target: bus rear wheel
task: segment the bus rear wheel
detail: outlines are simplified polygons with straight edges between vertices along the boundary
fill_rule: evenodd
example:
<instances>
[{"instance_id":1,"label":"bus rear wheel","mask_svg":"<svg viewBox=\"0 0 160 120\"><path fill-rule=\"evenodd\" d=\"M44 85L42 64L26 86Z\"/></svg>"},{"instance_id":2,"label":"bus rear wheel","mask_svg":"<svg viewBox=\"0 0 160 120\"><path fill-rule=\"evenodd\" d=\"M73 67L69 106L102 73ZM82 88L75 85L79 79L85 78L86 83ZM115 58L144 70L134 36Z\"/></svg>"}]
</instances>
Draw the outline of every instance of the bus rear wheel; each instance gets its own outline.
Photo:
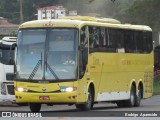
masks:
<instances>
[{"instance_id":1,"label":"bus rear wheel","mask_svg":"<svg viewBox=\"0 0 160 120\"><path fill-rule=\"evenodd\" d=\"M136 107L140 106L142 95L142 91L143 91L140 85L138 88L138 90L136 95L135 106Z\"/></svg>"},{"instance_id":2,"label":"bus rear wheel","mask_svg":"<svg viewBox=\"0 0 160 120\"><path fill-rule=\"evenodd\" d=\"M82 110L87 111L85 110L89 110L93 108L93 103L94 99L93 90L92 91L91 87L89 87L88 92L88 97L87 101L83 104L76 104L76 108Z\"/></svg>"},{"instance_id":3,"label":"bus rear wheel","mask_svg":"<svg viewBox=\"0 0 160 120\"><path fill-rule=\"evenodd\" d=\"M135 106L136 96L136 89L132 84L130 92L130 99L125 102L125 106L127 107L131 107Z\"/></svg>"},{"instance_id":4,"label":"bus rear wheel","mask_svg":"<svg viewBox=\"0 0 160 120\"><path fill-rule=\"evenodd\" d=\"M134 107L136 102L136 90L134 86L132 85L130 92L130 96L129 100L127 100L117 101L117 105L119 108L128 107Z\"/></svg>"},{"instance_id":5,"label":"bus rear wheel","mask_svg":"<svg viewBox=\"0 0 160 120\"><path fill-rule=\"evenodd\" d=\"M31 112L39 112L41 108L41 104L39 103L29 103L29 105Z\"/></svg>"}]
</instances>

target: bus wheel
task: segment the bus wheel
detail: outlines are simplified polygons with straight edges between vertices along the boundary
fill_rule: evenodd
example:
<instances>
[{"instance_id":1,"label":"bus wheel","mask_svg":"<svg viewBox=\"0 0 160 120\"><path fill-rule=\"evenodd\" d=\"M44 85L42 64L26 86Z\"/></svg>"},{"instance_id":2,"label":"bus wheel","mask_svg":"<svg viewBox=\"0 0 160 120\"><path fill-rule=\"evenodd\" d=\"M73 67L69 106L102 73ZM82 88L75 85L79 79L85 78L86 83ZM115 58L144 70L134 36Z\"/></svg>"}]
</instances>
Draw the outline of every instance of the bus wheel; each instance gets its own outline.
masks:
<instances>
[{"instance_id":1,"label":"bus wheel","mask_svg":"<svg viewBox=\"0 0 160 120\"><path fill-rule=\"evenodd\" d=\"M140 106L141 100L142 96L141 98L142 94L142 90L140 86L139 85L138 90L136 96L135 105L136 107Z\"/></svg>"},{"instance_id":2,"label":"bus wheel","mask_svg":"<svg viewBox=\"0 0 160 120\"><path fill-rule=\"evenodd\" d=\"M92 87L89 87L88 92L88 98L86 102L87 103L81 104L76 104L76 108L82 110L89 110L93 108L93 104L94 98L93 92L91 88Z\"/></svg>"},{"instance_id":3,"label":"bus wheel","mask_svg":"<svg viewBox=\"0 0 160 120\"><path fill-rule=\"evenodd\" d=\"M41 104L39 103L29 103L30 108L31 112L39 112L41 108Z\"/></svg>"},{"instance_id":4,"label":"bus wheel","mask_svg":"<svg viewBox=\"0 0 160 120\"><path fill-rule=\"evenodd\" d=\"M130 99L125 102L126 107L131 107L135 106L136 96L136 90L134 86L132 85L130 92Z\"/></svg>"}]
</instances>

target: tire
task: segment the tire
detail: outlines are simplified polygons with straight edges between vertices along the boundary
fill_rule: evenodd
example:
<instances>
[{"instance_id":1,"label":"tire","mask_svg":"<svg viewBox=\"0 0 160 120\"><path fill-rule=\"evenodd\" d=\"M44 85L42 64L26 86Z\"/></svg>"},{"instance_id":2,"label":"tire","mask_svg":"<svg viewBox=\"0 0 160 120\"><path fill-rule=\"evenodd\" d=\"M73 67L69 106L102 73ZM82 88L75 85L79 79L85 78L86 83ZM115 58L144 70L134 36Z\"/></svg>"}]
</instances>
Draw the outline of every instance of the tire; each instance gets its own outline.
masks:
<instances>
[{"instance_id":1,"label":"tire","mask_svg":"<svg viewBox=\"0 0 160 120\"><path fill-rule=\"evenodd\" d=\"M135 107L139 107L141 102L142 94L142 90L140 86L139 85L138 90L136 95L135 106Z\"/></svg>"},{"instance_id":2,"label":"tire","mask_svg":"<svg viewBox=\"0 0 160 120\"><path fill-rule=\"evenodd\" d=\"M93 108L94 97L93 92L91 88L89 88L88 91L88 97L86 103L82 104L76 104L76 108L81 110L85 111L89 110Z\"/></svg>"},{"instance_id":3,"label":"tire","mask_svg":"<svg viewBox=\"0 0 160 120\"><path fill-rule=\"evenodd\" d=\"M39 112L41 108L41 104L39 103L29 103L30 108L31 112Z\"/></svg>"},{"instance_id":4,"label":"tire","mask_svg":"<svg viewBox=\"0 0 160 120\"><path fill-rule=\"evenodd\" d=\"M132 84L130 92L130 99L126 101L125 102L125 107L131 107L135 106L136 96L136 90L134 86Z\"/></svg>"}]
</instances>

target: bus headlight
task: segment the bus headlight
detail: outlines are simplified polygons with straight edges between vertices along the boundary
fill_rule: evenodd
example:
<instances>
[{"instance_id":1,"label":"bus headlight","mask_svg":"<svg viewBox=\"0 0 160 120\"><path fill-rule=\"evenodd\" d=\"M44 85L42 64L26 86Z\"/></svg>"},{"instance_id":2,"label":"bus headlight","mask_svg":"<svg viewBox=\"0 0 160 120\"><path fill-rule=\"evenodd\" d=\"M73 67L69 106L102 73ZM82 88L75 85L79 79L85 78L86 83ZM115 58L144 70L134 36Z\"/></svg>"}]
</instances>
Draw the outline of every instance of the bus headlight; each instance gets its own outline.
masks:
<instances>
[{"instance_id":1,"label":"bus headlight","mask_svg":"<svg viewBox=\"0 0 160 120\"><path fill-rule=\"evenodd\" d=\"M61 92L72 92L76 90L78 89L75 87L69 87L61 86Z\"/></svg>"},{"instance_id":2,"label":"bus headlight","mask_svg":"<svg viewBox=\"0 0 160 120\"><path fill-rule=\"evenodd\" d=\"M27 92L28 90L29 89L19 87L15 89L19 92Z\"/></svg>"}]
</instances>

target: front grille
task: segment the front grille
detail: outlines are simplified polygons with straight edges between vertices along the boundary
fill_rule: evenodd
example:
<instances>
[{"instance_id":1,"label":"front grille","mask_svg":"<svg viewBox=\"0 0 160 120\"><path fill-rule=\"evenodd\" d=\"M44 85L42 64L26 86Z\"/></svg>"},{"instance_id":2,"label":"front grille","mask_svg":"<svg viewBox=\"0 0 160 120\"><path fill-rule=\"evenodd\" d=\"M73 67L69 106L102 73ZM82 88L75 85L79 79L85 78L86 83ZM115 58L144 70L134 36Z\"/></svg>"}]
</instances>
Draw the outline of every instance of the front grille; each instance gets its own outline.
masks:
<instances>
[{"instance_id":1,"label":"front grille","mask_svg":"<svg viewBox=\"0 0 160 120\"><path fill-rule=\"evenodd\" d=\"M8 94L13 95L14 95L14 85L7 85L7 88Z\"/></svg>"},{"instance_id":2,"label":"front grille","mask_svg":"<svg viewBox=\"0 0 160 120\"><path fill-rule=\"evenodd\" d=\"M7 73L6 76L6 80L12 80L13 82L14 78L14 74L12 73Z\"/></svg>"},{"instance_id":3,"label":"front grille","mask_svg":"<svg viewBox=\"0 0 160 120\"><path fill-rule=\"evenodd\" d=\"M4 95L8 95L6 94L13 95L14 95L14 86L13 82L5 82L1 83L1 94Z\"/></svg>"},{"instance_id":4,"label":"front grille","mask_svg":"<svg viewBox=\"0 0 160 120\"><path fill-rule=\"evenodd\" d=\"M2 95L6 95L6 90L5 83L1 83L1 93Z\"/></svg>"}]
</instances>

